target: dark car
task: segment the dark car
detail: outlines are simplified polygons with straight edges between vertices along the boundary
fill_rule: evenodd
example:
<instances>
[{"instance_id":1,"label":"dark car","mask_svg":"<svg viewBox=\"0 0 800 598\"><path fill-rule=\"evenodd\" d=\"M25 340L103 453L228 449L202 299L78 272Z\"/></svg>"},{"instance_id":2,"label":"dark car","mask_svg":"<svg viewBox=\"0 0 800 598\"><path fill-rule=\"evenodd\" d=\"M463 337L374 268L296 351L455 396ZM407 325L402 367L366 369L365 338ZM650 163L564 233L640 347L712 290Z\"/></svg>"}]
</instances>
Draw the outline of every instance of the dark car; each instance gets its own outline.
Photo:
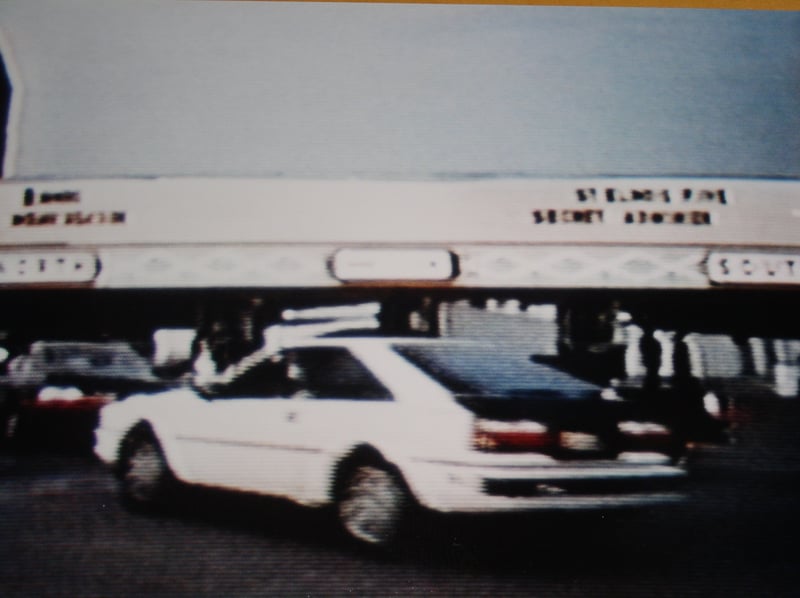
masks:
<instances>
[{"instance_id":1,"label":"dark car","mask_svg":"<svg viewBox=\"0 0 800 598\"><path fill-rule=\"evenodd\" d=\"M90 448L100 406L133 393L161 390L172 383L155 375L149 361L135 350L129 343L121 341L94 342L78 341L37 341L32 344L28 353L17 356L9 362L3 387L5 398L3 408L2 432L5 442L28 446L71 446Z\"/></svg>"}]
</instances>

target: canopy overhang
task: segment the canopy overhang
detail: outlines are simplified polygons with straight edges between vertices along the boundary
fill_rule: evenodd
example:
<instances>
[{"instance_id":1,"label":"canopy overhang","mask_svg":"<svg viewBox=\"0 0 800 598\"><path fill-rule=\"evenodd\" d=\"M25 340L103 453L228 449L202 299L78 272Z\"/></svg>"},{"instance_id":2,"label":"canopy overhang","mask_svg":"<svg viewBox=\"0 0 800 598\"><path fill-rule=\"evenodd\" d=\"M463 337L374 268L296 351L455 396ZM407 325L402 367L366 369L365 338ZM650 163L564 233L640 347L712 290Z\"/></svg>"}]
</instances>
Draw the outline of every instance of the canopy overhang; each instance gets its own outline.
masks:
<instances>
[{"instance_id":1,"label":"canopy overhang","mask_svg":"<svg viewBox=\"0 0 800 598\"><path fill-rule=\"evenodd\" d=\"M275 289L365 287L448 289L685 289L791 288L800 282L800 185L799 181L694 178L509 179L399 181L175 178L171 179L65 180L6 181L0 184L0 281L3 288L192 289Z\"/></svg>"}]
</instances>

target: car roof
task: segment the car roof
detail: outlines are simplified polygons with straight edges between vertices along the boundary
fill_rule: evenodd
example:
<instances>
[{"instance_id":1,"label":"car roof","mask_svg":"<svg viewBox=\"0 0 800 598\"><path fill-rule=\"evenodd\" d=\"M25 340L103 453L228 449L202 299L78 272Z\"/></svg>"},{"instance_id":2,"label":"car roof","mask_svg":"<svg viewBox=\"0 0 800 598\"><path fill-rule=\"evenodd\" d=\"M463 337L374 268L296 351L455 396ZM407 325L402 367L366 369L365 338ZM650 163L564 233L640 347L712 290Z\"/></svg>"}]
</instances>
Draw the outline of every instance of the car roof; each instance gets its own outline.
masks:
<instances>
[{"instance_id":1,"label":"car roof","mask_svg":"<svg viewBox=\"0 0 800 598\"><path fill-rule=\"evenodd\" d=\"M366 337L354 336L352 337L330 337L320 338L314 337L294 340L284 344L280 349L286 349L310 347L330 347L365 348L381 346L385 347L399 345L445 345L460 346L493 345L494 342L475 339L416 337Z\"/></svg>"},{"instance_id":2,"label":"car roof","mask_svg":"<svg viewBox=\"0 0 800 598\"><path fill-rule=\"evenodd\" d=\"M122 349L132 349L131 345L124 341L80 341L40 340L32 343L30 348L99 348Z\"/></svg>"}]
</instances>

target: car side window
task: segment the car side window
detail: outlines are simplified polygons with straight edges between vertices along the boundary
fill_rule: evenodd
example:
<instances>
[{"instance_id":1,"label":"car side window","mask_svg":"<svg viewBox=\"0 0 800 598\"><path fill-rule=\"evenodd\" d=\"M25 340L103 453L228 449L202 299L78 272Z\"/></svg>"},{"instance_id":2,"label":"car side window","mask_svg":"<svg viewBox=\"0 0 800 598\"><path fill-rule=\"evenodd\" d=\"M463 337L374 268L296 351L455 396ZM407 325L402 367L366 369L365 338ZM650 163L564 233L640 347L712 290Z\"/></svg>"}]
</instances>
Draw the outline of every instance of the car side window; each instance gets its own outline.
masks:
<instances>
[{"instance_id":1,"label":"car side window","mask_svg":"<svg viewBox=\"0 0 800 598\"><path fill-rule=\"evenodd\" d=\"M248 369L226 384L212 387L211 394L215 399L238 398L274 398L285 397L291 394L292 386L286 375L286 368L284 363L267 360Z\"/></svg>"},{"instance_id":2,"label":"car side window","mask_svg":"<svg viewBox=\"0 0 800 598\"><path fill-rule=\"evenodd\" d=\"M296 386L296 394L303 397L321 399L388 400L392 400L391 394L360 361L345 348L335 347L316 347L290 350L286 355L287 371L288 376Z\"/></svg>"},{"instance_id":3,"label":"car side window","mask_svg":"<svg viewBox=\"0 0 800 598\"><path fill-rule=\"evenodd\" d=\"M102 352L93 352L89 354L89 362L92 367L99 367L108 368L112 366L114 361L112 353Z\"/></svg>"}]
</instances>

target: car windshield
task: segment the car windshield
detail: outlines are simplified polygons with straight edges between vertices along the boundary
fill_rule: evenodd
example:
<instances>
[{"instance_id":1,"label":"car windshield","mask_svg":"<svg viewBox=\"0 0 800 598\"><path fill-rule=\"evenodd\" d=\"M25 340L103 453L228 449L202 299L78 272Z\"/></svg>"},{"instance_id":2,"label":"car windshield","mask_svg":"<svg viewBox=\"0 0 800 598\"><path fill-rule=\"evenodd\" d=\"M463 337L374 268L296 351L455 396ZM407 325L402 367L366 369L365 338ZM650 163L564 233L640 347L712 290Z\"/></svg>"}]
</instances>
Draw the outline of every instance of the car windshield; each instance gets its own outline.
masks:
<instances>
[{"instance_id":1,"label":"car windshield","mask_svg":"<svg viewBox=\"0 0 800 598\"><path fill-rule=\"evenodd\" d=\"M530 353L523 348L472 343L437 344L398 344L393 347L395 351L452 392L461 395L475 395L497 398L586 398L597 394L599 388L554 368L532 361Z\"/></svg>"}]
</instances>

